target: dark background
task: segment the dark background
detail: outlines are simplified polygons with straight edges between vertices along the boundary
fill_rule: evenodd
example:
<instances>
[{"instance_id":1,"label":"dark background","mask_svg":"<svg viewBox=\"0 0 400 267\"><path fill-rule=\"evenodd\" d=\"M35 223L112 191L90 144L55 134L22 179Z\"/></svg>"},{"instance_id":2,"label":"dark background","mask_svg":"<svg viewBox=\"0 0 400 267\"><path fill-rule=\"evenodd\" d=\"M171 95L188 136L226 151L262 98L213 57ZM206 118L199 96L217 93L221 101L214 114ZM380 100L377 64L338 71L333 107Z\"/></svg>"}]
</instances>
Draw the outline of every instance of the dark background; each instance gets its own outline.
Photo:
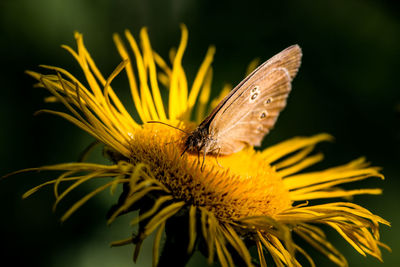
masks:
<instances>
[{"instance_id":1,"label":"dark background","mask_svg":"<svg viewBox=\"0 0 400 267\"><path fill-rule=\"evenodd\" d=\"M23 168L77 160L79 154L93 139L62 119L46 116L33 116L34 111L53 106L42 102L47 93L40 89L32 88L33 80L23 73L28 69L39 70L37 64L46 64L64 67L80 77L80 72L71 56L60 48L61 43L74 46L73 31L83 32L87 48L106 77L120 61L111 37L114 32L122 33L126 27L137 37L141 26L148 26L153 47L166 59L169 47L178 45L180 36L179 23L184 22L189 28L189 43L183 62L191 82L209 44L216 45L217 51L214 62L213 94L217 94L225 82L236 84L242 79L247 65L253 58L267 59L295 42L303 48L303 62L288 103L275 128L264 142L264 147L297 135L311 135L326 131L336 137L336 142L318 147L327 155L324 163L318 164L320 168L345 163L360 156L366 156L374 165L383 167L386 181L375 179L359 183L353 187L382 187L385 193L381 196L356 196L353 200L393 223L391 228L381 227L382 241L390 245L394 253L383 251L384 266L396 266L400 265L399 184L400 95L398 81L400 66L400 7L398 1L366 0L288 1L242 1L235 3L216 1L161 0L157 1L23 0L2 0L0 4L1 94L0 115L1 119L0 144L1 174ZM51 173L21 175L0 181L0 244L0 261L11 261L11 266L131 266L132 247L109 248L109 242L127 237L132 229L128 226L129 218L121 218L108 228L105 222L106 209L117 199L107 192L89 202L65 223L61 224L59 218L68 206L94 186L83 186L68 198L54 214L51 209L54 198L52 189L44 189L26 200L20 199L23 193L35 185L53 177ZM379 262L371 257L366 259L355 251L333 231L327 231L332 241L347 257L351 266L381 266ZM150 266L151 243L148 239L137 266ZM204 259L196 254L190 266L205 265ZM323 258L315 255L320 266L334 266ZM123 79L117 83L123 97L127 84Z\"/></svg>"}]
</instances>

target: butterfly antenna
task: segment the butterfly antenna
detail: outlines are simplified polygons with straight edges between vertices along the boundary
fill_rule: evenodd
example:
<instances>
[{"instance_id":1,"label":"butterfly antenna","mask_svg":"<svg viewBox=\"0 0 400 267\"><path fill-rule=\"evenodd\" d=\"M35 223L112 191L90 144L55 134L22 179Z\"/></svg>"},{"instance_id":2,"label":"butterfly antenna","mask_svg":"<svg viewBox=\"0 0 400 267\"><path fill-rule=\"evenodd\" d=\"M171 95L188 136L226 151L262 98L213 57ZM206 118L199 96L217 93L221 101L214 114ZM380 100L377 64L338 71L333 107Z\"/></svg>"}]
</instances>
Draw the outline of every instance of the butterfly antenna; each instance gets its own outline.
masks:
<instances>
[{"instance_id":1,"label":"butterfly antenna","mask_svg":"<svg viewBox=\"0 0 400 267\"><path fill-rule=\"evenodd\" d=\"M178 130L188 135L189 135L191 134L179 128L169 124L163 122L157 121L147 121L147 123L157 123L165 125Z\"/></svg>"}]
</instances>

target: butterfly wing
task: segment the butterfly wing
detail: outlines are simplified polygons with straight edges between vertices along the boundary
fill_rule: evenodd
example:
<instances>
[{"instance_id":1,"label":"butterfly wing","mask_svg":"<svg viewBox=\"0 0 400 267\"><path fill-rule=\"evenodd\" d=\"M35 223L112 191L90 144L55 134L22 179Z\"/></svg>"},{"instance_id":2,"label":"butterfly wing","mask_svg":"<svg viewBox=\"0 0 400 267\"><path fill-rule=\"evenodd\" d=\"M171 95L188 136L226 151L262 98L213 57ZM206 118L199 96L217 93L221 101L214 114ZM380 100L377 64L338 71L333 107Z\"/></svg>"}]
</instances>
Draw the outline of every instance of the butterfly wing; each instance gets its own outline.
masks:
<instances>
[{"instance_id":1,"label":"butterfly wing","mask_svg":"<svg viewBox=\"0 0 400 267\"><path fill-rule=\"evenodd\" d=\"M235 87L230 92L205 119L198 127L208 127L219 111L224 107L234 101L235 98L233 96L238 94L242 89L243 91L245 87L251 80L264 75L274 68L278 68L280 67L285 68L288 70L291 80L295 77L297 73L301 63L301 59L302 55L301 48L297 45L292 45L274 56L268 60L258 67Z\"/></svg>"},{"instance_id":2,"label":"butterfly wing","mask_svg":"<svg viewBox=\"0 0 400 267\"><path fill-rule=\"evenodd\" d=\"M209 133L216 140L216 144L220 154L230 154L241 150L244 146L249 145L255 146L260 145L263 138L270 130L274 125L280 112L286 105L286 100L291 89L291 81L297 73L301 60L301 50L299 46L295 45L286 49L261 65L232 90L203 122L199 127L208 127Z\"/></svg>"},{"instance_id":3,"label":"butterfly wing","mask_svg":"<svg viewBox=\"0 0 400 267\"><path fill-rule=\"evenodd\" d=\"M289 74L285 68L275 68L261 79L254 81L254 85L252 89L249 89L250 93L245 99L248 103L237 103L241 109L245 109L245 112L241 112L230 119L232 123L223 128L218 128L218 124L212 130L217 141L221 154L230 154L241 150L245 145L260 146L263 138L273 127L281 110L286 106L286 101L291 88L291 82ZM221 117L226 116L231 113L228 109ZM252 92L250 92L255 88L259 88ZM247 108L248 104L252 108ZM233 105L229 108L234 108Z\"/></svg>"}]
</instances>

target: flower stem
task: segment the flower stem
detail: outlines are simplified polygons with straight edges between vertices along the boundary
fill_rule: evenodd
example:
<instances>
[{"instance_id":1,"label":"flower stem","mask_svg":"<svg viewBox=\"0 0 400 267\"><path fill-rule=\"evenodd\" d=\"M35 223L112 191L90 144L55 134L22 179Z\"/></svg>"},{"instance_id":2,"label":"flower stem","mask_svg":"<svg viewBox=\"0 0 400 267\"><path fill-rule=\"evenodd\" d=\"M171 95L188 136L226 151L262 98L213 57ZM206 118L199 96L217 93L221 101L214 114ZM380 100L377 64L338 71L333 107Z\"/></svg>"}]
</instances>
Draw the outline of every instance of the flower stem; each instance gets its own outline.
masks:
<instances>
[{"instance_id":1,"label":"flower stem","mask_svg":"<svg viewBox=\"0 0 400 267\"><path fill-rule=\"evenodd\" d=\"M174 216L167 221L165 229L166 238L159 260L158 267L163 267L176 266L174 267L186 266L193 253L193 252L188 253L189 236L188 221L187 212L182 211L182 213Z\"/></svg>"}]
</instances>

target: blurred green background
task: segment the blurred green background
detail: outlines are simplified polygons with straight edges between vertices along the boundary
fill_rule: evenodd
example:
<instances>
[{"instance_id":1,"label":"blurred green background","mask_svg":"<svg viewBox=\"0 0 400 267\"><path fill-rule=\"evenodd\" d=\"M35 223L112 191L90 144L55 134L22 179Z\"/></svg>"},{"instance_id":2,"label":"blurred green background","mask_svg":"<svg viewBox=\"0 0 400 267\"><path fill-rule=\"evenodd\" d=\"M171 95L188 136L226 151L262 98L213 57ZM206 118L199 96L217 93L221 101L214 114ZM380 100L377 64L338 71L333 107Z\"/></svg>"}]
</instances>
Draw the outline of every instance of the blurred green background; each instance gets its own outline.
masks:
<instances>
[{"instance_id":1,"label":"blurred green background","mask_svg":"<svg viewBox=\"0 0 400 267\"><path fill-rule=\"evenodd\" d=\"M281 115L276 127L263 143L267 146L294 136L328 132L336 137L336 142L318 147L327 155L320 168L345 163L360 156L366 156L374 165L382 166L386 181L375 179L359 183L353 187L382 187L385 193L381 196L357 196L353 200L393 223L391 228L381 227L382 241L390 245L394 253L383 251L384 266L400 266L400 216L399 212L400 190L400 93L398 82L400 67L400 1L365 0L291 1L240 1L236 3L217 1L161 0L157 1L99 0L0 0L1 91L0 103L1 129L1 174L23 168L77 160L80 153L93 139L63 120L49 116L32 116L35 111L52 105L43 103L44 90L32 88L33 80L23 73L25 69L38 70L38 63L61 66L80 76L76 63L59 45L66 44L75 47L73 36L75 30L83 32L86 45L101 70L107 76L120 61L111 37L113 33L129 29L137 36L142 25L148 27L152 45L162 56L167 57L169 48L178 44L180 36L179 23L184 22L189 28L189 43L183 63L191 80L204 55L208 46L213 43L217 48L214 64L213 94L217 94L225 82L235 84L242 80L247 64L257 56L263 61L292 44L297 43L303 48L303 62L285 111ZM9 178L0 182L0 206L2 211L0 223L0 259L10 266L132 266L132 247L109 248L109 242L127 237L132 231L128 225L129 218L121 218L108 228L105 222L105 215L109 207L117 198L107 192L91 200L64 224L58 222L62 212L94 185L82 186L63 203L54 214L51 209L54 198L51 188L40 191L25 201L20 198L23 193L35 185L53 177L51 173L33 173ZM356 252L334 232L329 231L332 240L349 260L350 266L382 266L379 262L371 257L365 258ZM151 242L147 241L137 266L151 266ZM196 253L189 266L202 266L206 261ZM127 84L124 79L116 81L122 96L126 96ZM325 259L315 254L321 266L334 266Z\"/></svg>"}]
</instances>

